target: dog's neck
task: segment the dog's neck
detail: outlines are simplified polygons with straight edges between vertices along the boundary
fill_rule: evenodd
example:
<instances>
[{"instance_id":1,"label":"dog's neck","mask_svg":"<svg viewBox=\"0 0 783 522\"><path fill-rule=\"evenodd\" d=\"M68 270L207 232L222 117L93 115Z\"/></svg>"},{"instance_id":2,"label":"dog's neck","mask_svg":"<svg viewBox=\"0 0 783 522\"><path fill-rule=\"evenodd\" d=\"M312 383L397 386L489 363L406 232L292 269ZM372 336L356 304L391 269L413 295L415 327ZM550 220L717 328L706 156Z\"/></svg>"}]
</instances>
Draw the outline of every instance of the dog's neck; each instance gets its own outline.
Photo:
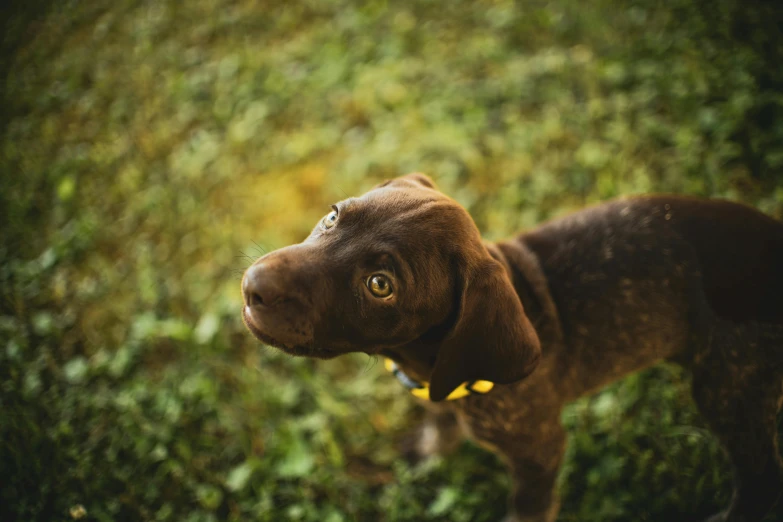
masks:
<instances>
[{"instance_id":1,"label":"dog's neck","mask_svg":"<svg viewBox=\"0 0 783 522\"><path fill-rule=\"evenodd\" d=\"M540 265L539 260L535 253L524 244L522 236L514 239L486 245L490 254L504 266L521 301L525 312L541 340L545 339L558 342L562 341L562 331L558 311L549 291L548 282ZM546 350L546 346L542 342L542 350Z\"/></svg>"},{"instance_id":2,"label":"dog's neck","mask_svg":"<svg viewBox=\"0 0 783 522\"><path fill-rule=\"evenodd\" d=\"M547 284L535 255L518 241L496 243L484 243L490 255L501 264L508 275L534 328L541 335L540 328L551 327L559 334L559 323L555 306L548 293ZM447 325L434 328L420 339L398 348L384 349L381 354L395 361L405 374L421 382L429 382L437 358L440 341L447 332Z\"/></svg>"},{"instance_id":3,"label":"dog's neck","mask_svg":"<svg viewBox=\"0 0 783 522\"><path fill-rule=\"evenodd\" d=\"M404 373L411 378L419 382L429 382L434 367L437 354L437 345L424 343L419 339L400 348L385 349L381 352L383 356L387 357L395 362Z\"/></svg>"}]
</instances>

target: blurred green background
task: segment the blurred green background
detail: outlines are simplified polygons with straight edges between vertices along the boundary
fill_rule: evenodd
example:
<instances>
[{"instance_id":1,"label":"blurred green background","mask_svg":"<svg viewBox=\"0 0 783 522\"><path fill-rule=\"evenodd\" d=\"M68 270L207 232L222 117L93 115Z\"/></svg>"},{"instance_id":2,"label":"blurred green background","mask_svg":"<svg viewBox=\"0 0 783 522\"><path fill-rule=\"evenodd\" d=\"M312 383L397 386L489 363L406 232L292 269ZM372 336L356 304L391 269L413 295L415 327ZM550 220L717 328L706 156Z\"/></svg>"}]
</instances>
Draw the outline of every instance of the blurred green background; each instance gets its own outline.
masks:
<instances>
[{"instance_id":1,"label":"blurred green background","mask_svg":"<svg viewBox=\"0 0 783 522\"><path fill-rule=\"evenodd\" d=\"M551 217L621 194L663 191L732 198L783 218L783 70L780 10L774 2L706 1L369 1L69 0L47 7L47 2L20 3L4 13L0 204L0 520L314 521L494 521L502 518L509 482L498 459L467 443L453 457L409 465L399 455L399 445L421 414L411 399L377 362L359 354L327 362L295 359L259 345L241 326L239 283L242 271L261 253L301 240L334 201L359 194L383 179L416 170L426 172L470 211L487 239L503 238ZM687 376L671 365L637 374L569 407L562 416L570 434L560 521L694 521L723 505L730 494L727 463L691 405ZM783 507L767 519L783 521Z\"/></svg>"}]
</instances>

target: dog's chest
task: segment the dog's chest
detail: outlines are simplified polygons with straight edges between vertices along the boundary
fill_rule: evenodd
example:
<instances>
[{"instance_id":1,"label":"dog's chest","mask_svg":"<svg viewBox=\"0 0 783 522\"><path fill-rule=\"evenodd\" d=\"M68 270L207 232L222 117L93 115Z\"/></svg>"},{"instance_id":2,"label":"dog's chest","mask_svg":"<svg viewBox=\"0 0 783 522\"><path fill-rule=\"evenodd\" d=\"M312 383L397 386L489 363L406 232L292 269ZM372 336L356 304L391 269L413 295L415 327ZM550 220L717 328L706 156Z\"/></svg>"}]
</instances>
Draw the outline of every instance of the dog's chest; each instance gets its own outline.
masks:
<instances>
[{"instance_id":1,"label":"dog's chest","mask_svg":"<svg viewBox=\"0 0 783 522\"><path fill-rule=\"evenodd\" d=\"M560 392L554 388L550 373L554 371L553 359L544 361L534 373L527 380L507 385L496 385L491 392L485 395L473 395L454 402L457 417L465 434L477 443L494 450L502 450L510 445L530 443L561 430L559 417L562 404L562 398Z\"/></svg>"}]
</instances>

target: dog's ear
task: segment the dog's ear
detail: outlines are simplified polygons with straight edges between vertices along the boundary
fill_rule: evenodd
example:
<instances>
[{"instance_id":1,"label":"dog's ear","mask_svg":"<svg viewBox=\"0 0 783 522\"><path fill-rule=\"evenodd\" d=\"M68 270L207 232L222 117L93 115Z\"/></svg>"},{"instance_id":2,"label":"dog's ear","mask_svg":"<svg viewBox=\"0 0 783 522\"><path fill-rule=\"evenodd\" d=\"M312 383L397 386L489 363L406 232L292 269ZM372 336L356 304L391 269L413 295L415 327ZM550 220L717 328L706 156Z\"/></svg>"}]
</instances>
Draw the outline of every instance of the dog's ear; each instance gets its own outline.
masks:
<instances>
[{"instance_id":1,"label":"dog's ear","mask_svg":"<svg viewBox=\"0 0 783 522\"><path fill-rule=\"evenodd\" d=\"M490 258L482 262L462 277L460 307L455 325L440 346L430 381L430 399L435 402L445 399L453 390L466 381L486 380L501 384L506 384L520 380L530 374L537 366L541 353L539 340L507 275L499 262Z\"/></svg>"},{"instance_id":2,"label":"dog's ear","mask_svg":"<svg viewBox=\"0 0 783 522\"><path fill-rule=\"evenodd\" d=\"M422 187L437 190L439 189L437 187L430 177L422 173L415 172L417 173L411 173L383 182L374 188L379 188L397 184L414 186L418 185Z\"/></svg>"}]
</instances>

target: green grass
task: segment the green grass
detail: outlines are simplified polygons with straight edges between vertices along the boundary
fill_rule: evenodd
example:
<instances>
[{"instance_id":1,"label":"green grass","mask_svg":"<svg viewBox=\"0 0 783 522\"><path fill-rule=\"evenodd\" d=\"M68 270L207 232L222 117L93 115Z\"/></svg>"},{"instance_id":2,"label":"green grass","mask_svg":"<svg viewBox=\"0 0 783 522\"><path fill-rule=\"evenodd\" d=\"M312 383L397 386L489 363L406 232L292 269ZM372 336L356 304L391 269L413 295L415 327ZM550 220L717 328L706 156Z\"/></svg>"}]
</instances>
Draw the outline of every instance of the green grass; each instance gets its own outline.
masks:
<instances>
[{"instance_id":1,"label":"green grass","mask_svg":"<svg viewBox=\"0 0 783 522\"><path fill-rule=\"evenodd\" d=\"M783 218L783 142L777 72L756 40L728 39L733 3L724 1L705 11L699 2L504 2L192 1L99 1L58 3L16 50L4 84L7 117L0 145L0 463L0 520L71 520L81 504L90 520L496 521L502 517L509 482L498 459L468 444L450 459L432 459L413 468L400 458L397 447L420 414L407 394L375 361L359 355L323 362L290 358L255 342L241 327L239 281L243 269L260 253L301 240L335 200L361 193L382 179L415 170L426 172L471 212L487 239L498 239L587 204L627 193L663 191L733 198ZM725 503L729 493L726 463L690 403L687 377L673 367L660 367L629 378L565 411L571 441L563 476L563 521L692 521ZM768 520L783 520L781 509Z\"/></svg>"}]
</instances>

